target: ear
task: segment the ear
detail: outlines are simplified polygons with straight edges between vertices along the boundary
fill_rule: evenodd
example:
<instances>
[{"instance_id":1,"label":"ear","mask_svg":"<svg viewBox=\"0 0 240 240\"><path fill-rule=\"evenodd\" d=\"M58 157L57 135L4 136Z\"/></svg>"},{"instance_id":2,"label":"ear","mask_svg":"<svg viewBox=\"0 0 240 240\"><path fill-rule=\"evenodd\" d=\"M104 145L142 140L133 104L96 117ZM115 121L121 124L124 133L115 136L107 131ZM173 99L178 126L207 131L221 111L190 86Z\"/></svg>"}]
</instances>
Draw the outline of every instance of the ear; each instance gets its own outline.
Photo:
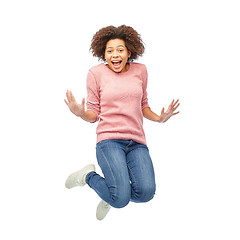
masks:
<instances>
[{"instance_id":1,"label":"ear","mask_svg":"<svg viewBox=\"0 0 240 240\"><path fill-rule=\"evenodd\" d=\"M128 52L128 58L132 57L131 56L131 52L129 50Z\"/></svg>"}]
</instances>

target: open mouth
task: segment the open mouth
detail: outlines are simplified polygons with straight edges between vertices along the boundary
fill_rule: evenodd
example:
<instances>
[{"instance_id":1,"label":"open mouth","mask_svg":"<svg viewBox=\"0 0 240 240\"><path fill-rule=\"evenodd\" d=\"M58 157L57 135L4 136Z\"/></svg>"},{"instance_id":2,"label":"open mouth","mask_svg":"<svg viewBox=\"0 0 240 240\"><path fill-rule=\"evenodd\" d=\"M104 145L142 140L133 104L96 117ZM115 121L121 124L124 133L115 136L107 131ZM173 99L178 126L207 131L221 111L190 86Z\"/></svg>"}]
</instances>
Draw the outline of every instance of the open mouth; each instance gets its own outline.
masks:
<instances>
[{"instance_id":1,"label":"open mouth","mask_svg":"<svg viewBox=\"0 0 240 240\"><path fill-rule=\"evenodd\" d=\"M113 66L117 68L118 66L119 68L122 62L121 60L119 61L112 61Z\"/></svg>"}]
</instances>

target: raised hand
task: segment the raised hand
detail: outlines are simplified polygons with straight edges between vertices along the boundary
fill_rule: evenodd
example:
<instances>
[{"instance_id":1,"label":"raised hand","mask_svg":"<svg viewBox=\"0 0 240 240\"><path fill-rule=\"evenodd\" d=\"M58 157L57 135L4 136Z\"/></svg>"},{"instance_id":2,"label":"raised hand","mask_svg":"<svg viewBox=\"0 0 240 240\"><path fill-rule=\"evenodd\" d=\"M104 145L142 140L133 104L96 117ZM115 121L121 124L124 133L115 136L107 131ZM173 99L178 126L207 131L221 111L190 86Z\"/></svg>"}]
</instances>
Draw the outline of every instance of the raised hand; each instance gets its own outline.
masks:
<instances>
[{"instance_id":1,"label":"raised hand","mask_svg":"<svg viewBox=\"0 0 240 240\"><path fill-rule=\"evenodd\" d=\"M169 106L166 112L164 112L164 108L162 109L161 114L159 120L159 122L161 122L165 123L168 119L174 115L175 115L179 113L179 111L177 112L175 112L179 105L180 105L179 100L175 101L174 99Z\"/></svg>"},{"instance_id":2,"label":"raised hand","mask_svg":"<svg viewBox=\"0 0 240 240\"><path fill-rule=\"evenodd\" d=\"M65 98L64 100L67 105L72 113L79 117L83 116L85 112L85 98L82 99L82 103L80 104L78 104L73 95L71 91L67 90L66 94L67 100Z\"/></svg>"}]
</instances>

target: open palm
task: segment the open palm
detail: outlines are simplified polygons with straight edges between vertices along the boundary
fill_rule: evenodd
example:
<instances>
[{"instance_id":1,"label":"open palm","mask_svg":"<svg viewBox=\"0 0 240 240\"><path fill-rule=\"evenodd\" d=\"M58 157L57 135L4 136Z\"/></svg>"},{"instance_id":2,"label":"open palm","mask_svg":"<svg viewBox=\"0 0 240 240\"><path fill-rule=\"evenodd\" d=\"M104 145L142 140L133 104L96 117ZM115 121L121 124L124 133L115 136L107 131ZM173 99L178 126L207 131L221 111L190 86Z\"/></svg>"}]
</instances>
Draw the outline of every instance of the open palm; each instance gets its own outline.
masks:
<instances>
[{"instance_id":1,"label":"open palm","mask_svg":"<svg viewBox=\"0 0 240 240\"><path fill-rule=\"evenodd\" d=\"M179 105L180 105L179 100L175 101L174 99L169 106L166 112L165 113L164 108L162 109L160 117L160 121L158 122L165 122L171 117L174 115L178 114L179 112L180 111L176 112L175 112Z\"/></svg>"},{"instance_id":2,"label":"open palm","mask_svg":"<svg viewBox=\"0 0 240 240\"><path fill-rule=\"evenodd\" d=\"M84 114L85 110L85 98L82 99L82 103L80 104L78 104L73 95L72 92L67 90L66 97L67 97L67 101L65 98L64 100L67 105L72 113L73 113L77 116L81 117Z\"/></svg>"}]
</instances>

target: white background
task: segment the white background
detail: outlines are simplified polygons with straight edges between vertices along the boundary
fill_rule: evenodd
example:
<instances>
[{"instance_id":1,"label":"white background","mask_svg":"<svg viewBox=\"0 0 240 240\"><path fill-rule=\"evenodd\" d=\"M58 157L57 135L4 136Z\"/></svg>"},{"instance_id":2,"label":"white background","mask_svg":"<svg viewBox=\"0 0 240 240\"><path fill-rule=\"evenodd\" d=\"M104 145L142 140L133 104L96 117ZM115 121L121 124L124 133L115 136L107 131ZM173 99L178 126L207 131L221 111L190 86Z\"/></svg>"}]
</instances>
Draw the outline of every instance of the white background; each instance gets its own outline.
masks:
<instances>
[{"instance_id":1,"label":"white background","mask_svg":"<svg viewBox=\"0 0 240 240\"><path fill-rule=\"evenodd\" d=\"M6 0L0 2L0 103L1 117L0 196L1 239L93 239L146 239L150 238L167 240L178 239L192 240L201 239L240 239L240 185L239 122L240 38L240 9L236 1L209 0L193 1L150 1L129 0L115 1L46 0L38 1L17 1ZM148 92L150 107L158 114L164 106L166 109L173 98L181 100L180 113L165 124L157 124L144 119L144 125L151 156L155 167L157 186L155 198L147 204L138 204L130 203L125 209L112 209L107 218L100 222L95 219L95 211L100 198L88 186L67 190L64 185L69 174L88 163L97 164L95 154L96 124L89 124L71 114L64 102L66 89L71 89L79 102L86 94L85 86L88 69L99 62L88 51L93 34L103 26L129 24L140 33L146 45L146 54L138 61L147 65L149 76Z\"/></svg>"}]
</instances>

